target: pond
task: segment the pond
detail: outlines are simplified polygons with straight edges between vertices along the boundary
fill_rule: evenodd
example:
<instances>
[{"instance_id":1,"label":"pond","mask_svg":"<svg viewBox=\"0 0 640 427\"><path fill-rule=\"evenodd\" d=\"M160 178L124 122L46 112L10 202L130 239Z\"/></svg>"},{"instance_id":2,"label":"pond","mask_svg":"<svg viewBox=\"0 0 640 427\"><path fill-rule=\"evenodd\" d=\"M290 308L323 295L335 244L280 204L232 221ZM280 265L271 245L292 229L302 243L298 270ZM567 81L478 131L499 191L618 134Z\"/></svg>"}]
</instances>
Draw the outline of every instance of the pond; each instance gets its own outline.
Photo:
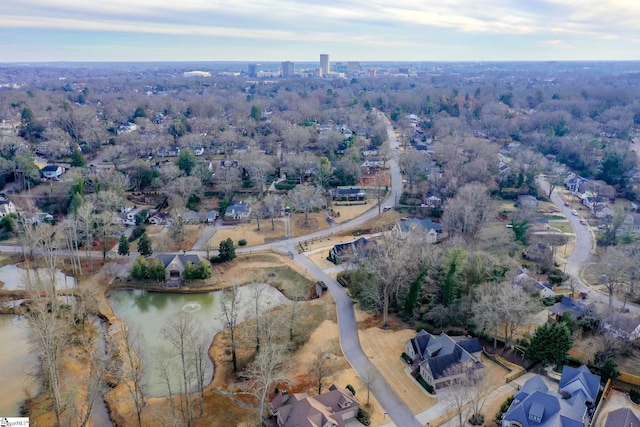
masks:
<instances>
[{"instance_id":1,"label":"pond","mask_svg":"<svg viewBox=\"0 0 640 427\"><path fill-rule=\"evenodd\" d=\"M0 289L5 290L22 290L26 288L25 285L27 282L27 277L31 280L36 280L36 276L44 280L48 280L47 270L43 268L33 269L29 269L29 276L27 276L27 270L21 268L14 264L10 264L0 268L0 282L5 283ZM76 280L71 276L67 276L61 270L56 270L56 281L55 285L57 290L74 288L76 285Z\"/></svg>"},{"instance_id":2,"label":"pond","mask_svg":"<svg viewBox=\"0 0 640 427\"><path fill-rule=\"evenodd\" d=\"M121 290L110 293L108 300L116 315L132 330L142 336L145 346L141 355L143 367L143 380L147 386L147 394L151 396L163 396L168 394L165 383L161 378L156 368L157 362L154 355L159 353L158 346L167 345L162 337L161 331L167 320L176 313L183 312L200 321L204 327L206 335L207 350L216 333L224 329L223 325L220 299L222 291L197 294L183 294L150 292L139 290ZM288 299L276 289L266 284L252 284L238 288L238 298L240 302L238 323L253 316L255 309L254 291L260 290L260 311L286 303ZM206 383L210 382L213 372L213 367L208 357L204 357L207 364Z\"/></svg>"},{"instance_id":3,"label":"pond","mask_svg":"<svg viewBox=\"0 0 640 427\"><path fill-rule=\"evenodd\" d=\"M3 349L0 353L0 372L2 372L2 381L0 381L0 415L10 417L19 416L20 408L27 396L26 392L36 396L41 386L31 374L38 369L38 358L30 351L28 339L29 335L28 321L24 316L0 315L0 339Z\"/></svg>"}]
</instances>

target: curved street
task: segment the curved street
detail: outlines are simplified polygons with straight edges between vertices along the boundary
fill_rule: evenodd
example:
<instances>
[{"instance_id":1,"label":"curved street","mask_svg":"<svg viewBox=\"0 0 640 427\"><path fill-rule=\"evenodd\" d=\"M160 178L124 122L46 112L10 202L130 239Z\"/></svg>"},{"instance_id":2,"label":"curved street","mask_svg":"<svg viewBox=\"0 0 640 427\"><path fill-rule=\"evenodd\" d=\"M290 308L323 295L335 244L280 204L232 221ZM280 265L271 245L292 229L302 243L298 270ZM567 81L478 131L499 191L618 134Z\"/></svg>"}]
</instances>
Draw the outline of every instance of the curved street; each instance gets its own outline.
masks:
<instances>
[{"instance_id":1,"label":"curved street","mask_svg":"<svg viewBox=\"0 0 640 427\"><path fill-rule=\"evenodd\" d=\"M581 268L588 263L594 262L597 255L595 253L595 237L590 226L579 223L581 219L580 215L573 215L569 212L570 208L564 206L564 201L561 196L558 188L556 186L551 195L551 201L559 208L571 225L574 231L575 237L575 246L571 254L567 257L566 266L566 273L571 274L579 280L579 284L578 291L584 292L588 295L587 302L595 303L599 309L608 308L609 301L608 296L582 281L580 275ZM635 314L640 313L640 307L628 302L625 304L614 297L613 306L621 311L623 306L631 312ZM547 195L549 188L549 183L544 176L537 176L537 182Z\"/></svg>"}]
</instances>

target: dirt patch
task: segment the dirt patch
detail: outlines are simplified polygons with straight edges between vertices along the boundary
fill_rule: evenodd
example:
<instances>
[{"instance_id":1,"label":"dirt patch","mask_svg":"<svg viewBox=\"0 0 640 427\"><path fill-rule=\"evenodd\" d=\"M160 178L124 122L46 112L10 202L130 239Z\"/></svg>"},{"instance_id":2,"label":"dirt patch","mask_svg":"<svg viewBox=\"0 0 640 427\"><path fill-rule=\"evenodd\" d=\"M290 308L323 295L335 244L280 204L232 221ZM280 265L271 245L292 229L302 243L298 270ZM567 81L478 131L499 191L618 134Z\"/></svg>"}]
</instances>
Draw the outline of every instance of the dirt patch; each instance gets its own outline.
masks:
<instances>
[{"instance_id":1,"label":"dirt patch","mask_svg":"<svg viewBox=\"0 0 640 427\"><path fill-rule=\"evenodd\" d=\"M317 227L313 229L303 228L298 227L300 219L304 220L304 214L292 214L290 218L291 232L291 236L296 237L315 232L323 230L328 229L330 226L323 212L316 212L312 213L309 213L308 218L310 222L317 224Z\"/></svg>"},{"instance_id":2,"label":"dirt patch","mask_svg":"<svg viewBox=\"0 0 640 427\"><path fill-rule=\"evenodd\" d=\"M274 230L272 230L270 221L262 221L260 225L260 231L255 223L243 224L238 225L232 228L226 228L217 231L209 242L209 247L217 249L221 241L231 238L238 247L238 242L241 238L247 241L247 247L256 246L271 242L285 237L285 224L281 221L274 221Z\"/></svg>"},{"instance_id":3,"label":"dirt patch","mask_svg":"<svg viewBox=\"0 0 640 427\"><path fill-rule=\"evenodd\" d=\"M377 200L367 200L365 204L361 204L345 206L341 205L340 206L334 205L332 208L335 214L334 221L339 224L343 223L359 216L371 209L377 206Z\"/></svg>"}]
</instances>

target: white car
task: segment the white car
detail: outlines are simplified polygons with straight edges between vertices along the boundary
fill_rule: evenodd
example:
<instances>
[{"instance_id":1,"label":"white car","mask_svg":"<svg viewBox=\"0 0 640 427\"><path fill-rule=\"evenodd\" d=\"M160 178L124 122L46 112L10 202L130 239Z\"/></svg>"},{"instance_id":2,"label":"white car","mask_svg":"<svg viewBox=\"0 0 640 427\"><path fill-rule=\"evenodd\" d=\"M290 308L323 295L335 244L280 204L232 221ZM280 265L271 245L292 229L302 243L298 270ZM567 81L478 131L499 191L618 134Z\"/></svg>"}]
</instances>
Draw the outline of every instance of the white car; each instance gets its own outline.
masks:
<instances>
[{"instance_id":1,"label":"white car","mask_svg":"<svg viewBox=\"0 0 640 427\"><path fill-rule=\"evenodd\" d=\"M572 215L577 216L578 216L578 214L576 210L572 210Z\"/></svg>"},{"instance_id":2,"label":"white car","mask_svg":"<svg viewBox=\"0 0 640 427\"><path fill-rule=\"evenodd\" d=\"M391 206L384 206L383 208L383 212L384 210L385 212L391 210Z\"/></svg>"}]
</instances>

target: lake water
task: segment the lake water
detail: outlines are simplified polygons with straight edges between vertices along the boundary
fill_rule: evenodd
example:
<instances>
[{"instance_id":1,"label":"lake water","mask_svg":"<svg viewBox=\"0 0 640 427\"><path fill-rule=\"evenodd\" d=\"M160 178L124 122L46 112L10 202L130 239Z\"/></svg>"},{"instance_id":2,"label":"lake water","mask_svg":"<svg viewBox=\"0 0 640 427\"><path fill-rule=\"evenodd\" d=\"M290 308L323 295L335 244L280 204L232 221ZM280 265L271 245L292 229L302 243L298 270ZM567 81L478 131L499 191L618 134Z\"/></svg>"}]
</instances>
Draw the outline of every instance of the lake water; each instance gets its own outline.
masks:
<instances>
[{"instance_id":1,"label":"lake water","mask_svg":"<svg viewBox=\"0 0 640 427\"><path fill-rule=\"evenodd\" d=\"M1 374L0 389L0 417L12 417L19 416L20 407L26 398L25 389L34 396L40 390L39 382L35 380L31 373L35 372L38 366L38 358L31 353L28 340L29 335L28 320L22 316L6 315L0 315L0 343L2 343L2 351L0 351L0 370Z\"/></svg>"},{"instance_id":2,"label":"lake water","mask_svg":"<svg viewBox=\"0 0 640 427\"><path fill-rule=\"evenodd\" d=\"M5 284L0 289L5 290L22 290L26 288L25 285L27 282L27 270L21 268L16 265L13 264L0 267L0 281ZM72 276L68 276L58 269L56 272L56 289L60 290L72 288L76 286L76 280ZM35 281L36 277L40 277L43 281L48 280L48 275L45 268L29 269L30 279Z\"/></svg>"},{"instance_id":3,"label":"lake water","mask_svg":"<svg viewBox=\"0 0 640 427\"><path fill-rule=\"evenodd\" d=\"M149 292L138 290L122 290L110 293L108 300L116 315L126 323L128 327L139 332L143 336L146 347L142 352L141 356L143 365L143 379L147 386L147 394L154 396L163 396L167 394L166 385L157 373L155 356L158 352L156 347L164 344L164 340L161 335L161 330L169 317L179 312L184 312L200 320L205 329L207 344L207 349L215 334L223 330L220 303L221 291L198 294L182 294ZM252 295L255 289L261 288L260 309L277 306L288 302L287 298L276 289L263 283L238 287L238 296L240 303L238 323L253 316L255 312L255 300ZM206 382L210 382L214 368L208 357L204 357L207 363L207 371Z\"/></svg>"}]
</instances>

